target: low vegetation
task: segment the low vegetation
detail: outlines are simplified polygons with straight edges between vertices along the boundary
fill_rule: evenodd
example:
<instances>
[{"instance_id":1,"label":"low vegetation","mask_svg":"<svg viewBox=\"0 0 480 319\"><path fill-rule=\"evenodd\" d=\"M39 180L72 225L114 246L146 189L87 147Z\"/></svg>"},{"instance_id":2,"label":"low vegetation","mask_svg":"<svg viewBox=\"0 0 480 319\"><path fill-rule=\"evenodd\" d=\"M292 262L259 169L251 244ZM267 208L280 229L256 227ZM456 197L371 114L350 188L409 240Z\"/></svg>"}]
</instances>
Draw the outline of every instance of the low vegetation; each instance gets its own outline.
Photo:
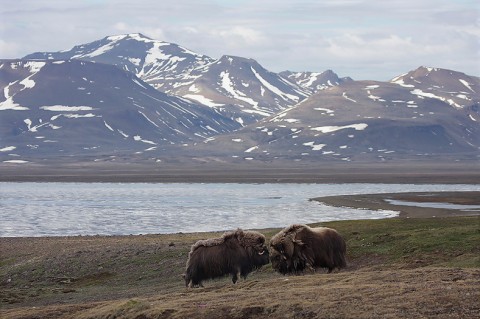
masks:
<instances>
[{"instance_id":1,"label":"low vegetation","mask_svg":"<svg viewBox=\"0 0 480 319\"><path fill-rule=\"evenodd\" d=\"M343 221L320 224L337 229L346 238L349 267L332 275L320 272L296 276L283 276L273 272L269 264L234 286L228 278L205 282L205 288L187 289L181 277L190 247L196 240L218 236L218 233L205 233L129 236L93 236L38 238L0 238L1 318L8 318L240 318L395 318L402 317L467 318L479 313L480 281L480 237L479 216L469 217ZM268 239L280 229L266 229L261 231Z\"/></svg>"}]
</instances>

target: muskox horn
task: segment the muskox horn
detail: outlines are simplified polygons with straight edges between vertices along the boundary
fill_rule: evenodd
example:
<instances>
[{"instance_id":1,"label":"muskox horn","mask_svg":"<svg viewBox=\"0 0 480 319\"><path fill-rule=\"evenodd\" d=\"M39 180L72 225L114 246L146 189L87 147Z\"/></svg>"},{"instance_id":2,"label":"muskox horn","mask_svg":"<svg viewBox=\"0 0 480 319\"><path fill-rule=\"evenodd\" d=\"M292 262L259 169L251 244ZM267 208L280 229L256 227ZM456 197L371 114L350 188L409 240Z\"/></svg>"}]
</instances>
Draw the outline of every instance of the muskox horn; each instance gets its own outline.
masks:
<instances>
[{"instance_id":1,"label":"muskox horn","mask_svg":"<svg viewBox=\"0 0 480 319\"><path fill-rule=\"evenodd\" d=\"M283 249L284 249L283 253L289 257L292 257L294 253L294 240L290 237L286 237L284 241L283 239Z\"/></svg>"},{"instance_id":2,"label":"muskox horn","mask_svg":"<svg viewBox=\"0 0 480 319\"><path fill-rule=\"evenodd\" d=\"M305 245L303 241L301 240L293 239L293 243L297 245L301 246Z\"/></svg>"}]
</instances>

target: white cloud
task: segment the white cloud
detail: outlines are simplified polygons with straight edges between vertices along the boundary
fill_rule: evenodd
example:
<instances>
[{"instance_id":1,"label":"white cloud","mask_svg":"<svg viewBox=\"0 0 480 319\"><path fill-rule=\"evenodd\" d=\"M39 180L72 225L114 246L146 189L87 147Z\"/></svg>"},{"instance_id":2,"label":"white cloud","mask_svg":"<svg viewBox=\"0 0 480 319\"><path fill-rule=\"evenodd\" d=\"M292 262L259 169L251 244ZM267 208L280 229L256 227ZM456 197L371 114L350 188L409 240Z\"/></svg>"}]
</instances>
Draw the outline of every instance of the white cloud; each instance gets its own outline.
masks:
<instances>
[{"instance_id":1,"label":"white cloud","mask_svg":"<svg viewBox=\"0 0 480 319\"><path fill-rule=\"evenodd\" d=\"M130 32L130 26L127 24L123 22L116 22L113 27L114 29L119 31L120 32Z\"/></svg>"},{"instance_id":2,"label":"white cloud","mask_svg":"<svg viewBox=\"0 0 480 319\"><path fill-rule=\"evenodd\" d=\"M266 39L259 31L250 28L239 26L227 27L229 28L216 29L210 30L210 34L214 37L220 37L222 41L226 42L229 46L233 47L237 47L246 45L250 46L253 45L257 45L261 43Z\"/></svg>"},{"instance_id":3,"label":"white cloud","mask_svg":"<svg viewBox=\"0 0 480 319\"><path fill-rule=\"evenodd\" d=\"M238 1L196 0L137 0L111 0L83 2L61 1L41 0L34 1L18 0L0 8L2 19L0 26L0 58L15 58L37 51L57 51L71 48L75 45L90 42L112 34L139 32L155 39L173 42L192 50L215 58L228 54L253 58L272 71L293 70L322 71L329 68L343 76L349 75L356 79L388 79L422 65L450 68L475 75L479 74L478 63L480 30L478 26L478 8L473 1L429 0L332 0L318 1L262 0L261 5L255 0Z\"/></svg>"},{"instance_id":4,"label":"white cloud","mask_svg":"<svg viewBox=\"0 0 480 319\"><path fill-rule=\"evenodd\" d=\"M17 43L13 42L7 42L3 40L0 39L0 52L7 57L9 57L13 56L17 53L19 49L19 45Z\"/></svg>"}]
</instances>

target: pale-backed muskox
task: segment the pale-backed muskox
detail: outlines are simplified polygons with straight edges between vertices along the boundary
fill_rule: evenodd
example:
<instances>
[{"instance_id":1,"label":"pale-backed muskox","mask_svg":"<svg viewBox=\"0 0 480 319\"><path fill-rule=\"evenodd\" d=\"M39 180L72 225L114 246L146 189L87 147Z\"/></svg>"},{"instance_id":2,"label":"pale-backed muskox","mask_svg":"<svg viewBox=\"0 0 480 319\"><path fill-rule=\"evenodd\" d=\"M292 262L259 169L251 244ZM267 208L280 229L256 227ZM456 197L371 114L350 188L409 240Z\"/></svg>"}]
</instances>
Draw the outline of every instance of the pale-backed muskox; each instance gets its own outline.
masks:
<instances>
[{"instance_id":1,"label":"pale-backed muskox","mask_svg":"<svg viewBox=\"0 0 480 319\"><path fill-rule=\"evenodd\" d=\"M202 286L202 281L217 278L231 274L233 283L237 282L239 275L245 279L249 273L258 268L269 263L269 256L268 249L265 244L265 236L259 232L251 231L245 231L238 229L239 230L224 233L221 237L197 241L191 248L187 262L184 277L186 286L191 287Z\"/></svg>"},{"instance_id":2,"label":"pale-backed muskox","mask_svg":"<svg viewBox=\"0 0 480 319\"><path fill-rule=\"evenodd\" d=\"M327 268L329 273L336 268L340 269L346 267L346 243L340 234L334 229L323 227L314 228L304 225L291 225L281 231L271 238L270 243L270 257L272 264L272 268L283 274L303 272L306 269Z\"/></svg>"}]
</instances>

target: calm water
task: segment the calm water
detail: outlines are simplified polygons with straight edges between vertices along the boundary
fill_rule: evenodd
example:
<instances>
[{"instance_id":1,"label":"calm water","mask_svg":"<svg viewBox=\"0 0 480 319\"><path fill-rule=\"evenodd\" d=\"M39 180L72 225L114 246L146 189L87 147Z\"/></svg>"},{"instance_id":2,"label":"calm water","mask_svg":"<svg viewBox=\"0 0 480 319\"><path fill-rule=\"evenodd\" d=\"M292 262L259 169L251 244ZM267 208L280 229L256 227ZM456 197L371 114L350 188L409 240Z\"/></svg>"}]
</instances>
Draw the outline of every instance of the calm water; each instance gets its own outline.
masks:
<instances>
[{"instance_id":1,"label":"calm water","mask_svg":"<svg viewBox=\"0 0 480 319\"><path fill-rule=\"evenodd\" d=\"M293 223L305 223L337 220L372 219L394 217L398 213L390 211L376 211L329 207L319 203L307 201L310 198L329 195L418 191L435 191L480 190L480 185L422 185L388 184L196 184L86 183L0 183L0 236L33 236L141 234L207 231L233 229L239 227L248 229L274 227L283 227Z\"/></svg>"}]
</instances>

